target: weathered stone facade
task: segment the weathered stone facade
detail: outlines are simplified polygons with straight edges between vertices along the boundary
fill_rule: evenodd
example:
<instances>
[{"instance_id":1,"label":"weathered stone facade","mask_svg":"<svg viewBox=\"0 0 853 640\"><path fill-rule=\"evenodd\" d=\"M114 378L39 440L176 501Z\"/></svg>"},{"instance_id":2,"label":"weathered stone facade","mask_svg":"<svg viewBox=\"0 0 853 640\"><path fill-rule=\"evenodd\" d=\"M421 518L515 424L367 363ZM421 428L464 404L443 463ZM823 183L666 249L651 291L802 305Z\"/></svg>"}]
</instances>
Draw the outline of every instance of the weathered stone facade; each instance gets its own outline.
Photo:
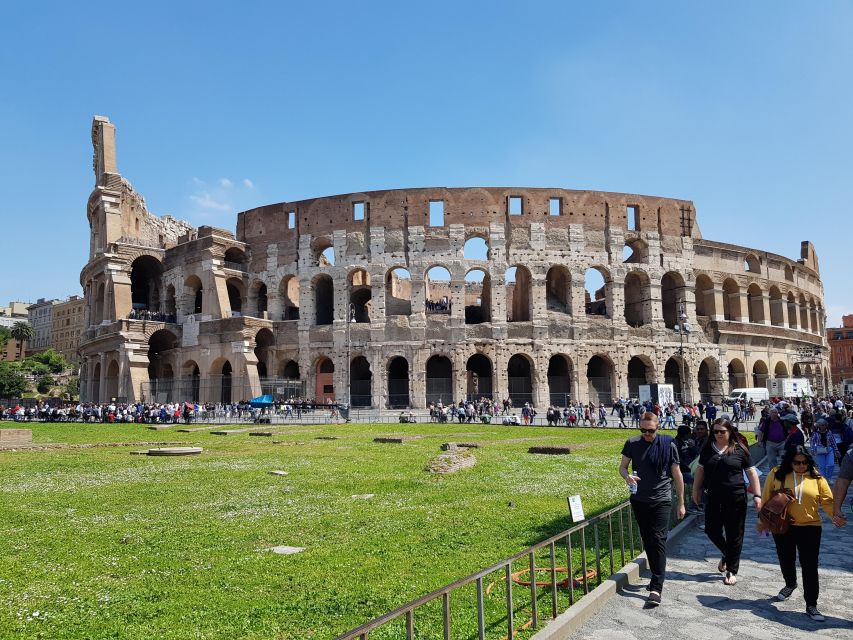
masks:
<instances>
[{"instance_id":1,"label":"weathered stone facade","mask_svg":"<svg viewBox=\"0 0 853 640\"><path fill-rule=\"evenodd\" d=\"M721 395L732 386L760 385L767 376L808 375L823 389L829 374L825 351L809 366L800 362L803 347L825 347L823 292L814 246L803 241L799 260L702 238L691 201L625 194L536 188L434 188L375 191L263 206L238 214L236 233L155 217L116 168L114 126L99 116L93 122L96 186L87 206L92 235L90 258L81 275L89 312L80 350L83 361L81 394L86 398L235 400L285 388L286 381L301 381L306 395L321 400L332 397L378 408L402 406L423 407L430 400L487 395L544 405L572 398L604 400L635 394L638 383L670 381L687 399ZM599 271L605 284L591 298L585 287L589 270ZM466 243L476 237L486 242L487 255L466 256ZM133 308L163 313L156 320L127 319ZM692 332L677 333L683 311ZM449 279L434 278L436 266L447 270ZM446 298L449 304L439 311L428 306Z\"/></svg>"}]
</instances>

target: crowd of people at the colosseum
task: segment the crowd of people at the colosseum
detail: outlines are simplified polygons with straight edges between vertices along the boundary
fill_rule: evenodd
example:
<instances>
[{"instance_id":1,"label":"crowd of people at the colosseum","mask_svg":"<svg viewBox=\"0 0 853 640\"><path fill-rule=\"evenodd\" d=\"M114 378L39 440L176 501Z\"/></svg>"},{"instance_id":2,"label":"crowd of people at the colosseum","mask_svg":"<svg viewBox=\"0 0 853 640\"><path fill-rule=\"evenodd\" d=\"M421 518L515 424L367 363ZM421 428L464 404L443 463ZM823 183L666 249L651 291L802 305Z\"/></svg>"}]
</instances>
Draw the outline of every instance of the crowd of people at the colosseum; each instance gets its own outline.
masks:
<instances>
[{"instance_id":1,"label":"crowd of people at the colosseum","mask_svg":"<svg viewBox=\"0 0 853 640\"><path fill-rule=\"evenodd\" d=\"M142 308L139 309L133 308L127 317L132 320L141 320L171 323L176 323L176 314L166 313L158 311L153 311Z\"/></svg>"},{"instance_id":2,"label":"crowd of people at the colosseum","mask_svg":"<svg viewBox=\"0 0 853 640\"><path fill-rule=\"evenodd\" d=\"M425 300L425 311L429 313L452 313L452 303L446 295L441 298L437 302L429 299Z\"/></svg>"}]
</instances>

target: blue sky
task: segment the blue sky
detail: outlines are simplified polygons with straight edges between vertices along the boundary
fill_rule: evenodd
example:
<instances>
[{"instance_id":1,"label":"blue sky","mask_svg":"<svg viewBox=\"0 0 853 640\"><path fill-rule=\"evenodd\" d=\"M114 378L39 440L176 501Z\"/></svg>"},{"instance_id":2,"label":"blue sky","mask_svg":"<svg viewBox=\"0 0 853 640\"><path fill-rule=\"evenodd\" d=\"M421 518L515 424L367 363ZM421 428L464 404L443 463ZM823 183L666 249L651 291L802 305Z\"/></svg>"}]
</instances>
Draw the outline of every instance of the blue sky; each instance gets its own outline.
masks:
<instances>
[{"instance_id":1,"label":"blue sky","mask_svg":"<svg viewBox=\"0 0 853 640\"><path fill-rule=\"evenodd\" d=\"M0 147L0 208L6 237L0 257L0 303L79 293L78 274L88 255L86 200L92 188L90 125L93 114L108 115L118 128L118 168L146 198L150 211L234 229L237 211L267 203L363 190L420 186L516 185L595 189L692 199L704 237L799 257L800 240L811 239L817 247L831 326L853 310L849 297L851 199L853 3L736 2L349 3L158 3L17 3L4 5L0 27L2 143Z\"/></svg>"}]
</instances>

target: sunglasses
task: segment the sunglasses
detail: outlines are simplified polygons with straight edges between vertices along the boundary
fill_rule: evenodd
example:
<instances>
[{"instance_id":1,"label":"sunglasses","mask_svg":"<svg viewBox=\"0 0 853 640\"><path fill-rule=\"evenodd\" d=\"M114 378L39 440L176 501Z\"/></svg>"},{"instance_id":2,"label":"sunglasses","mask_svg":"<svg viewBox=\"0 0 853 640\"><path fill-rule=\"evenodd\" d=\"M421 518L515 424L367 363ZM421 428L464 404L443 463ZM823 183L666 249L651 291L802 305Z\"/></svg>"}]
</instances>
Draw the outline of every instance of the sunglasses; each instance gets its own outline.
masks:
<instances>
[{"instance_id":1,"label":"sunglasses","mask_svg":"<svg viewBox=\"0 0 853 640\"><path fill-rule=\"evenodd\" d=\"M793 460L792 463L794 465L808 465L808 461L806 460Z\"/></svg>"},{"instance_id":2,"label":"sunglasses","mask_svg":"<svg viewBox=\"0 0 853 640\"><path fill-rule=\"evenodd\" d=\"M655 433L657 429L651 429L639 428L640 432L644 434L653 434Z\"/></svg>"},{"instance_id":3,"label":"sunglasses","mask_svg":"<svg viewBox=\"0 0 853 640\"><path fill-rule=\"evenodd\" d=\"M728 433L728 431L724 429L720 430L715 429L713 432L713 433L718 435Z\"/></svg>"}]
</instances>

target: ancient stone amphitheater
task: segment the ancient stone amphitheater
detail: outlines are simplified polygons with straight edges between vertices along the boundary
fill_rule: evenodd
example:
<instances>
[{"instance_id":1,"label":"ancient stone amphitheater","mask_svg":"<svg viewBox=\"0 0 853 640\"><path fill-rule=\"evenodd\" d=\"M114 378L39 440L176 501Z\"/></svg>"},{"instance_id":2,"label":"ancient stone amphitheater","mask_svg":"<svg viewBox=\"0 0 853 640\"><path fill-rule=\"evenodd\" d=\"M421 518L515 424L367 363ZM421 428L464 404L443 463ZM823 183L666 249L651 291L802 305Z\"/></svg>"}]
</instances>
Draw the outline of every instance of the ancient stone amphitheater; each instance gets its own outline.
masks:
<instances>
[{"instance_id":1,"label":"ancient stone amphitheater","mask_svg":"<svg viewBox=\"0 0 853 640\"><path fill-rule=\"evenodd\" d=\"M487 396L543 406L572 399L603 401L637 395L639 384L668 381L685 400L722 396L732 387L763 386L767 377L807 376L820 391L828 382L823 292L815 250L810 242L801 242L799 260L702 237L691 201L626 194L543 188L427 188L364 192L263 206L238 214L236 232L154 216L117 168L114 125L98 115L92 127L96 184L86 207L91 230L90 256L80 275L88 306L87 328L81 339L81 396L86 400L170 400L235 401L267 393L336 401L377 408L424 407L428 402Z\"/></svg>"}]
</instances>

